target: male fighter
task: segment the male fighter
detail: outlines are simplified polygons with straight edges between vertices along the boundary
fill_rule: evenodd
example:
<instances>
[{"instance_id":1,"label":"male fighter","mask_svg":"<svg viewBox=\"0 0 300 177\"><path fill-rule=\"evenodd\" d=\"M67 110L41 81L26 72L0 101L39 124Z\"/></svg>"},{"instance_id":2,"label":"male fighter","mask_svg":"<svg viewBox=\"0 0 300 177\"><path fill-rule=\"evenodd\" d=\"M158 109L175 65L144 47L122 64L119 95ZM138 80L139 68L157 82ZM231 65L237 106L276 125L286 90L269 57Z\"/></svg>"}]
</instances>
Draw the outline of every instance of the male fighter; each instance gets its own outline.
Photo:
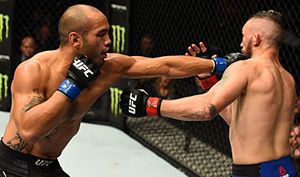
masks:
<instances>
[{"instance_id":1,"label":"male fighter","mask_svg":"<svg viewBox=\"0 0 300 177\"><path fill-rule=\"evenodd\" d=\"M294 107L296 95L294 78L281 65L279 59L279 49L283 39L283 29L281 23L281 13L270 10L260 12L252 16L242 28L243 39L241 45L243 54L252 59L236 62L226 69L221 80L210 89L207 93L189 97L173 100L163 100L159 98L150 97L144 92L140 90L128 89L123 91L120 104L122 108L123 114L132 117L150 116L155 117L163 116L186 121L202 121L211 120L219 113L230 127L229 134L232 150L233 164L232 176L260 176L264 177L287 176L291 177L296 175L296 170L289 156L290 152L289 137L294 120ZM132 107L132 104L136 105L136 109Z\"/></svg>"},{"instance_id":2,"label":"male fighter","mask_svg":"<svg viewBox=\"0 0 300 177\"><path fill-rule=\"evenodd\" d=\"M119 54L107 54L111 41L109 37L109 31L110 27L104 14L94 7L86 5L75 5L68 8L61 17L59 23L60 47L56 50L39 53L23 63L16 69L11 88L12 98L12 106L10 114L10 118L0 145L0 175L15 176L47 176L51 177L60 176L68 176L62 169L57 159L73 136L78 132L82 118L100 96L121 77L155 77L159 76L176 77L187 77L202 73L221 73L235 59L226 60L221 58L210 60L186 56L171 56L148 59L144 57L131 57Z\"/></svg>"}]
</instances>

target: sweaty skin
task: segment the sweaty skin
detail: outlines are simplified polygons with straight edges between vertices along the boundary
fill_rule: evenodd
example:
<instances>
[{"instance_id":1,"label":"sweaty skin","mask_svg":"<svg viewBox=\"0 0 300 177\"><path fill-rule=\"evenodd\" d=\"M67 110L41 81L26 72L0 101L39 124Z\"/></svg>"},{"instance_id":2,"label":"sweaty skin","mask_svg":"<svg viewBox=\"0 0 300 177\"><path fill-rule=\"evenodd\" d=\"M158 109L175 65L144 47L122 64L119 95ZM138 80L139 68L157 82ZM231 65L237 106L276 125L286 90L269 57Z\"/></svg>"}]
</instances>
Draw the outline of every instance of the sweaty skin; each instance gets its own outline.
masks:
<instances>
[{"instance_id":1,"label":"sweaty skin","mask_svg":"<svg viewBox=\"0 0 300 177\"><path fill-rule=\"evenodd\" d=\"M282 66L279 61L279 50L273 41L275 40L277 27L274 22L267 18L252 18L243 26L243 40L241 44L242 52L251 59L237 62L229 66L223 75L222 79L205 94L188 97L175 100L163 100L161 104L161 116L190 121L209 120L215 117L219 113L230 127L229 131L229 135L234 163L242 165L259 163L280 158L289 155L290 151L289 142L289 135L293 126L294 106L296 95L294 78Z\"/></svg>"},{"instance_id":2,"label":"sweaty skin","mask_svg":"<svg viewBox=\"0 0 300 177\"><path fill-rule=\"evenodd\" d=\"M63 150L74 135L78 132L82 118L100 96L110 87L122 77L128 77L135 78L164 76L178 78L192 76L201 73L211 72L214 66L212 61L210 60L186 56L174 56L160 57L152 59L137 56L131 57L120 54L107 54L111 41L109 37L109 25L105 16L98 10L90 6L84 5L76 5L68 9L63 15L60 20L59 29L61 44L57 50L48 51L37 54L30 59L20 64L16 70L11 88L12 98L12 106L8 123L2 140L6 145L15 150L24 153L44 158L55 159L60 156ZM56 90L65 79L68 69L73 59L80 54L84 54L91 58L99 66L105 63L100 69L102 74L86 89L82 93L73 103L66 97Z\"/></svg>"}]
</instances>

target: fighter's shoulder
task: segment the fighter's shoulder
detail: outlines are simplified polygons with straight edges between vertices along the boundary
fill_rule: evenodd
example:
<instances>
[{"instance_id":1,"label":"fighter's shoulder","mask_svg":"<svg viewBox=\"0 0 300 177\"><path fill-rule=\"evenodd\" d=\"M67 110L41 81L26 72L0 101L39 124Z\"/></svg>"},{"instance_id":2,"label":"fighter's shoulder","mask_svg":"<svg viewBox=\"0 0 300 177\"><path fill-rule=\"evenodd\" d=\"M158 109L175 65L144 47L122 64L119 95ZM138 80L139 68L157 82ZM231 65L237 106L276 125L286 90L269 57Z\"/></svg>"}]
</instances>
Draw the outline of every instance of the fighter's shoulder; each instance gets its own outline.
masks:
<instances>
[{"instance_id":1,"label":"fighter's shoulder","mask_svg":"<svg viewBox=\"0 0 300 177\"><path fill-rule=\"evenodd\" d=\"M21 72L25 74L25 72L28 72L30 74L35 73L41 71L45 64L39 60L36 60L32 58L33 59L28 60L23 62L17 67L16 72L17 73Z\"/></svg>"},{"instance_id":2,"label":"fighter's shoulder","mask_svg":"<svg viewBox=\"0 0 300 177\"><path fill-rule=\"evenodd\" d=\"M248 59L246 60L241 60L234 63L229 66L226 70L227 73L230 72L247 73L248 72L255 67L255 64L250 60L252 59Z\"/></svg>"},{"instance_id":3,"label":"fighter's shoulder","mask_svg":"<svg viewBox=\"0 0 300 177\"><path fill-rule=\"evenodd\" d=\"M15 72L15 74L22 74L20 75L26 74L30 74L35 73L40 71L42 67L42 64L37 60L31 59L26 61L25 61L20 64L17 68Z\"/></svg>"},{"instance_id":4,"label":"fighter's shoulder","mask_svg":"<svg viewBox=\"0 0 300 177\"><path fill-rule=\"evenodd\" d=\"M36 77L40 77L44 75L49 71L49 67L46 61L45 56L44 54L37 54L30 59L23 62L17 67L15 73L15 77L21 77L19 78L28 77L32 77L32 78Z\"/></svg>"},{"instance_id":5,"label":"fighter's shoulder","mask_svg":"<svg viewBox=\"0 0 300 177\"><path fill-rule=\"evenodd\" d=\"M283 76L282 76L284 81L286 81L288 85L290 85L291 88L295 88L296 82L295 84L295 80L293 76L293 75L283 68L282 67L282 71L281 72Z\"/></svg>"}]
</instances>

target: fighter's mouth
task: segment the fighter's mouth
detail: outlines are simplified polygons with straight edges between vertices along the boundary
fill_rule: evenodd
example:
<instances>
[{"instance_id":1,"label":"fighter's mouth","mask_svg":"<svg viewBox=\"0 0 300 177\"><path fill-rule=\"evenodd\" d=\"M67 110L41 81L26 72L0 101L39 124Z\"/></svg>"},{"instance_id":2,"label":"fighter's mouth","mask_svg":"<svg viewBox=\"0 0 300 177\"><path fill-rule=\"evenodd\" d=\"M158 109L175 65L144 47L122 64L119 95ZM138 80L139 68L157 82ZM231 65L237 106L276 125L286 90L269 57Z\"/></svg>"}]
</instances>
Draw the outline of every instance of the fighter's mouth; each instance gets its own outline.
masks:
<instances>
[{"instance_id":1,"label":"fighter's mouth","mask_svg":"<svg viewBox=\"0 0 300 177\"><path fill-rule=\"evenodd\" d=\"M107 56L107 52L109 49L108 47L108 49L101 53L101 56L102 54L105 59Z\"/></svg>"},{"instance_id":2,"label":"fighter's mouth","mask_svg":"<svg viewBox=\"0 0 300 177\"><path fill-rule=\"evenodd\" d=\"M107 58L107 54L108 53L104 52L100 54L104 57L102 58Z\"/></svg>"}]
</instances>

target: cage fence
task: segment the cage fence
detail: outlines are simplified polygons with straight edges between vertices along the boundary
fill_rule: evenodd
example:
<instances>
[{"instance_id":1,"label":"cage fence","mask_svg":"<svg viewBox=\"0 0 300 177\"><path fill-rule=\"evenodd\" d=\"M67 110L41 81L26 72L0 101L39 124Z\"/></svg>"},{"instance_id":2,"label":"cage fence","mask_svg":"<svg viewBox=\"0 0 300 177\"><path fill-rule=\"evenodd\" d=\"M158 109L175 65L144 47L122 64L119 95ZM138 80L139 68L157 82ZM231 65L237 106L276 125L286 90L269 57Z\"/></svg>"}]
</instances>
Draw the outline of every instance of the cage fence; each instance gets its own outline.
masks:
<instances>
[{"instance_id":1,"label":"cage fence","mask_svg":"<svg viewBox=\"0 0 300 177\"><path fill-rule=\"evenodd\" d=\"M196 0L130 0L130 14L129 23L130 27L129 38L129 55L143 55L153 57L168 55L181 55L187 53L187 47L193 44L198 44L201 40L207 47L210 54L217 54L223 56L228 53L240 51L241 33L242 26L250 16L258 11L272 9L282 13L285 21L285 39L280 54L280 60L285 68L292 74L295 80L298 94L300 80L299 76L300 32L299 4L296 0L278 1L256 0L249 1L221 0L200 1ZM189 176L229 176L232 162L228 134L228 126L220 116L208 122L186 122L162 118L148 118L134 119L129 117L126 121L127 133L154 151L184 172ZM38 52L46 50L58 48L59 40L57 31L59 18L65 9L71 5L80 3L93 5L106 13L110 0L58 0L54 1L40 0L26 0L22 1L16 1L13 42L14 53L20 53L19 48L22 38L29 35L36 39L38 46ZM151 79L130 80L132 86L145 89L152 96L161 95L156 89L158 82L165 82L169 83L167 98L178 98L203 93L199 89L194 77L189 78L163 81L159 78ZM296 164L300 164L299 160L295 160ZM98 108L97 104L91 110Z\"/></svg>"}]
</instances>

